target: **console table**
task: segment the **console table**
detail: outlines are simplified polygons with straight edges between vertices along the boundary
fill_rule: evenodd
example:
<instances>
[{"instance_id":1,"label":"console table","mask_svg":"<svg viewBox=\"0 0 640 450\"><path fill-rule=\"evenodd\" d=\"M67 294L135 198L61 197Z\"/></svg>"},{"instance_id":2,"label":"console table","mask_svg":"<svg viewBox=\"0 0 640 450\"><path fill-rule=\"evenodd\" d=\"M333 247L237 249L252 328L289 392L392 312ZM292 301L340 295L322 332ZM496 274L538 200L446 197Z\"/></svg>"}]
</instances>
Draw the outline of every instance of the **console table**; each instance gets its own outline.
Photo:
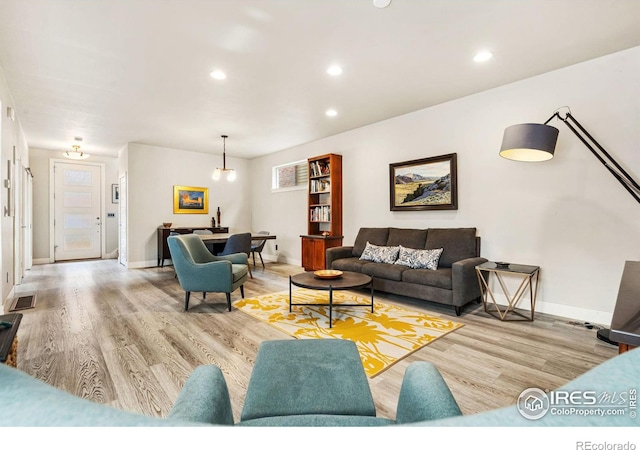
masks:
<instances>
[{"instance_id":1,"label":"console table","mask_svg":"<svg viewBox=\"0 0 640 450\"><path fill-rule=\"evenodd\" d=\"M626 261L620 285L616 304L613 315L609 337L613 341L618 343L620 353L630 350L636 347L640 346L640 261Z\"/></svg>"},{"instance_id":2,"label":"console table","mask_svg":"<svg viewBox=\"0 0 640 450\"><path fill-rule=\"evenodd\" d=\"M163 267L165 259L170 259L170 253L167 242L167 239L172 232L183 234L191 234L195 230L208 230L214 233L229 233L229 227L169 227L159 226L157 232L158 265L158 266Z\"/></svg>"}]
</instances>

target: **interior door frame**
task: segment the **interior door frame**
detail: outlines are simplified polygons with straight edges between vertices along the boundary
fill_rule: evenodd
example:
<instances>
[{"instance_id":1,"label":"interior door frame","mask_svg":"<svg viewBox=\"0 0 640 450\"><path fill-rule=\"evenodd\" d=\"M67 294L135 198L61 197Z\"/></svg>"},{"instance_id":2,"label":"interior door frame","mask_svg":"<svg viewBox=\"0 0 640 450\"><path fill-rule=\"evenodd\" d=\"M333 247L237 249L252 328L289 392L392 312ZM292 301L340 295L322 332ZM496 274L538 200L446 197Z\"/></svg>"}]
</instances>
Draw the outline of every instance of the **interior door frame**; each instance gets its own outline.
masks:
<instances>
[{"instance_id":1,"label":"interior door frame","mask_svg":"<svg viewBox=\"0 0 640 450\"><path fill-rule=\"evenodd\" d=\"M119 186L120 198L118 208L119 213L118 216L118 262L125 267L128 267L128 182L127 173L126 171L119 176ZM125 243L125 247L123 252L122 244L123 240Z\"/></svg>"},{"instance_id":2,"label":"interior door frame","mask_svg":"<svg viewBox=\"0 0 640 450\"><path fill-rule=\"evenodd\" d=\"M55 189L54 168L56 163L60 163L100 167L100 177L101 175L100 186L101 197L100 208L101 222L100 227L101 233L100 254L100 258L105 258L106 250L106 235L105 231L106 211L106 202L105 198L106 193L105 182L105 164L97 162L79 161L57 158L50 158L49 163L49 263L55 262L55 233L54 229L55 211L55 203L54 199Z\"/></svg>"}]
</instances>

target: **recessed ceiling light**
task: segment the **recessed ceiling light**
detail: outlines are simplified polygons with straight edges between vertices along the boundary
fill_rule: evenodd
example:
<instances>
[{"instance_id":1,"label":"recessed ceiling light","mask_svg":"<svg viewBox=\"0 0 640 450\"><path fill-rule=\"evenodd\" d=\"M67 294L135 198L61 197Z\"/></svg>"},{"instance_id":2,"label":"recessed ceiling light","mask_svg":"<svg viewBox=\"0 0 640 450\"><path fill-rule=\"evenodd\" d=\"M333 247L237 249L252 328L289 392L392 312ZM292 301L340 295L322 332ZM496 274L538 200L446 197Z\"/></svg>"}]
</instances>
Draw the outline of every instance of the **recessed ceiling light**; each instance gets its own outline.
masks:
<instances>
[{"instance_id":1,"label":"recessed ceiling light","mask_svg":"<svg viewBox=\"0 0 640 450\"><path fill-rule=\"evenodd\" d=\"M493 58L493 53L485 50L486 51L481 51L476 54L473 59L474 61L479 63L481 62L485 62Z\"/></svg>"},{"instance_id":2,"label":"recessed ceiling light","mask_svg":"<svg viewBox=\"0 0 640 450\"><path fill-rule=\"evenodd\" d=\"M390 5L391 1L392 0L373 0L373 4L378 8L384 8Z\"/></svg>"},{"instance_id":3,"label":"recessed ceiling light","mask_svg":"<svg viewBox=\"0 0 640 450\"><path fill-rule=\"evenodd\" d=\"M327 69L327 73L332 76L337 76L341 75L343 71L341 67L337 65L332 65Z\"/></svg>"},{"instance_id":4,"label":"recessed ceiling light","mask_svg":"<svg viewBox=\"0 0 640 450\"><path fill-rule=\"evenodd\" d=\"M213 70L210 74L211 77L217 80L222 80L226 78L226 74L223 71L219 70Z\"/></svg>"},{"instance_id":5,"label":"recessed ceiling light","mask_svg":"<svg viewBox=\"0 0 640 450\"><path fill-rule=\"evenodd\" d=\"M334 117L337 116L338 113L337 112L335 109L329 109L326 111L326 115L330 117Z\"/></svg>"}]
</instances>

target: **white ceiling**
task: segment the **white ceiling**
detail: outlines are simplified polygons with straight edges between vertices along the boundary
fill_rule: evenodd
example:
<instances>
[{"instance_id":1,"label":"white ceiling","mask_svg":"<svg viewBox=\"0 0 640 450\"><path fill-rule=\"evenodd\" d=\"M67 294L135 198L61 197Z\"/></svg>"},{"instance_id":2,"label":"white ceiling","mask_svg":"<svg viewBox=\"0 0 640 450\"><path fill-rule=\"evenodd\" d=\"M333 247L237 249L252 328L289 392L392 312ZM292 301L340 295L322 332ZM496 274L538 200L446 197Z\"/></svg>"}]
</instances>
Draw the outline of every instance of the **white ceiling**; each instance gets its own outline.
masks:
<instances>
[{"instance_id":1,"label":"white ceiling","mask_svg":"<svg viewBox=\"0 0 640 450\"><path fill-rule=\"evenodd\" d=\"M227 134L227 156L251 158L321 138L624 49L640 45L640 0L395 0L385 9L374 8L372 0L0 0L0 62L30 147L58 150L70 149L75 136L83 137L82 149L92 154L113 155L128 142L222 154L222 134ZM494 51L495 59L481 65L471 61L476 51L483 49ZM335 62L343 65L343 75L335 78L326 74L327 67ZM225 81L214 81L208 74L217 67L228 74ZM336 118L324 115L328 107L338 110Z\"/></svg>"}]
</instances>

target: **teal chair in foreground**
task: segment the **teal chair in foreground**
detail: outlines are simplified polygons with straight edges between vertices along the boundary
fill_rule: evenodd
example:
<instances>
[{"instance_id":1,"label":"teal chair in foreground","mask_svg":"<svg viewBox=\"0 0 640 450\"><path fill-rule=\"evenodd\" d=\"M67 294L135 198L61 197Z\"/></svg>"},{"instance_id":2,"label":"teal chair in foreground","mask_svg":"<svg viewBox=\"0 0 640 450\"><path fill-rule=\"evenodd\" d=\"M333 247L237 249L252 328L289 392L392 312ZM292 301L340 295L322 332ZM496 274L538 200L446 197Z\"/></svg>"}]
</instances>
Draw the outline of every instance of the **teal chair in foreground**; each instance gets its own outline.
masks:
<instances>
[{"instance_id":1,"label":"teal chair in foreground","mask_svg":"<svg viewBox=\"0 0 640 450\"><path fill-rule=\"evenodd\" d=\"M231 311L231 293L239 288L244 299L244 292L243 285L248 277L248 257L246 253L239 253L222 256L213 256L200 237L194 233L175 236L169 236L167 240L172 260L180 285L185 291L185 312L188 308L191 292L202 292L205 300L207 292L220 292L226 294L228 310Z\"/></svg>"},{"instance_id":2,"label":"teal chair in foreground","mask_svg":"<svg viewBox=\"0 0 640 450\"><path fill-rule=\"evenodd\" d=\"M267 341L261 345L251 377L240 421L235 425L274 426L377 426L400 425L424 427L525 427L529 426L602 427L638 427L640 421L636 416L636 392L640 367L640 348L617 356L594 368L559 389L568 392L598 391L617 395L616 400L621 400L620 393L633 393L633 398L625 395L627 415L560 415L548 414L539 420L530 420L523 417L514 406L467 416L462 415L452 394L435 366L428 362L413 362L407 367L400 392L395 420L377 417L361 364L353 359L353 347L339 340L292 340L285 341ZM11 367L0 364L0 426L20 427L73 426L173 426L234 425L234 419L227 385L221 369L214 365L203 365L196 368L185 382L167 418L153 418L127 412L79 398L47 384ZM424 430L425 439L430 438L430 431Z\"/></svg>"}]
</instances>

